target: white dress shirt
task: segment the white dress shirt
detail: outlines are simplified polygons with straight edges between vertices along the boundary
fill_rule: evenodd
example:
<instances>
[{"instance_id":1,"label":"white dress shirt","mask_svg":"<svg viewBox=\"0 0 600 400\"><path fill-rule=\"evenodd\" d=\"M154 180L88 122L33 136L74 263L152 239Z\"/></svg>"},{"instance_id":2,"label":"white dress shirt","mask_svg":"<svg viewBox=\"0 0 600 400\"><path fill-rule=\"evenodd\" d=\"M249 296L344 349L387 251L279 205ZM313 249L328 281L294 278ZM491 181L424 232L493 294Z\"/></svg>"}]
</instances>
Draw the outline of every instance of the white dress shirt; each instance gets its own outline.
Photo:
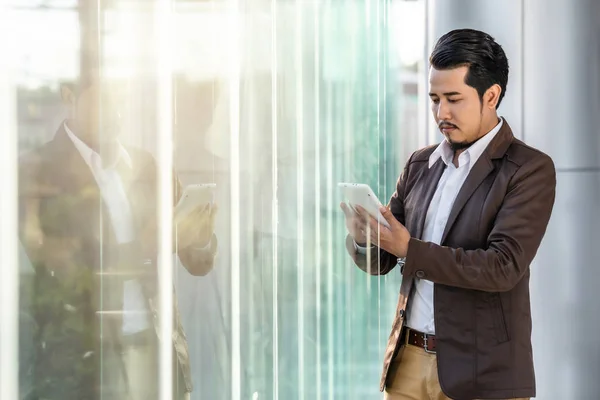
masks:
<instances>
[{"instance_id":1,"label":"white dress shirt","mask_svg":"<svg viewBox=\"0 0 600 400\"><path fill-rule=\"evenodd\" d=\"M135 240L135 234L133 218L130 205L122 179L116 168L123 162L128 168L132 168L132 161L126 150L121 146L117 159L110 165L103 165L100 155L88 146L71 131L65 123L64 128L90 169L99 187L103 201L107 208L116 239L119 244L126 244ZM148 311L140 283L134 279L124 282L123 305L123 323L122 330L125 335L137 333L149 328L147 316Z\"/></svg>"},{"instance_id":2,"label":"white dress shirt","mask_svg":"<svg viewBox=\"0 0 600 400\"><path fill-rule=\"evenodd\" d=\"M503 123L502 118L495 128L463 152L458 159L458 167L454 167L453 160L454 153L445 139L429 157L429 168L431 168L440 157L446 165L428 209L423 234L421 240L434 243L439 245L455 200L465 180L476 162L499 131ZM430 334L435 334L434 314L434 285L431 281L415 278L415 289L409 307L407 315L407 326L418 331Z\"/></svg>"}]
</instances>

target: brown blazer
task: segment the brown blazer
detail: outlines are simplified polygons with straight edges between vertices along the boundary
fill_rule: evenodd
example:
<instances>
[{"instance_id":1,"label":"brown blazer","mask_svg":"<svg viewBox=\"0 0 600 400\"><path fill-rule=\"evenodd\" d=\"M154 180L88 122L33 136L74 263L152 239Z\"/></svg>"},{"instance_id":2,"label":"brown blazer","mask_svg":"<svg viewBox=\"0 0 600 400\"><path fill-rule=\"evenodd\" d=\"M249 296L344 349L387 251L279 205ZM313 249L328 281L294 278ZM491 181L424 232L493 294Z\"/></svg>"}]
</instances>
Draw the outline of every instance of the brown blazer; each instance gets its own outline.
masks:
<instances>
[{"instance_id":1,"label":"brown blazer","mask_svg":"<svg viewBox=\"0 0 600 400\"><path fill-rule=\"evenodd\" d=\"M125 188L129 200L136 233L136 242L128 245L118 245L98 186L88 166L62 126L52 140L21 158L19 173L19 237L35 270L34 279L24 296L31 296L32 306L27 312L35 320L38 330L36 334L37 352L34 375L35 390L44 398L63 398L96 399L102 393L119 397L124 395L116 382L123 379L125 373L120 355L124 280L135 278L140 281L157 335L159 330L157 269L155 261L157 256L157 197L156 162L150 154L139 149L127 148L132 161L132 168L122 169L121 174L129 184ZM172 338L174 353L174 366L181 372L187 392L192 390L187 341L180 321L176 299L174 295L174 331ZM181 262L192 275L206 275L213 267L217 241L213 235L210 249L181 248L178 253ZM174 177L174 202L180 198L180 184Z\"/></svg>"},{"instance_id":2,"label":"brown blazer","mask_svg":"<svg viewBox=\"0 0 600 400\"><path fill-rule=\"evenodd\" d=\"M531 340L532 325L529 288L530 266L546 230L554 204L556 180L554 164L549 156L515 139L507 121L471 170L453 205L440 245L421 241L427 210L445 166L441 158L429 169L428 160L436 146L431 146L415 152L408 161L389 204L393 215L406 226L412 236L402 271L403 276L397 309L385 354L380 389L384 389L390 364L399 347L399 339L416 277L434 282L434 313L439 381L444 394L455 399L535 397L535 381ZM388 274L397 264L397 258L383 250L373 251L369 264L366 256L356 252L352 239L348 236L345 247L362 270L374 275Z\"/></svg>"}]
</instances>

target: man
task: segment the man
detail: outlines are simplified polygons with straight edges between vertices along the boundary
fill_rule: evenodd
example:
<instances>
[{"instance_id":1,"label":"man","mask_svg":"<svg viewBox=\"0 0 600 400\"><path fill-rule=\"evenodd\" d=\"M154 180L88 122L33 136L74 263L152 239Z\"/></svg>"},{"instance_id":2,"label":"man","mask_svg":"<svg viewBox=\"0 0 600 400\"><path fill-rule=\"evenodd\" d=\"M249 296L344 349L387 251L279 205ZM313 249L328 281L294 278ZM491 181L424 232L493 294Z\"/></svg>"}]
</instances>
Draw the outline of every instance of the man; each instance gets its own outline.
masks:
<instances>
[{"instance_id":1,"label":"man","mask_svg":"<svg viewBox=\"0 0 600 400\"><path fill-rule=\"evenodd\" d=\"M23 157L19 170L20 237L35 271L31 307L36 326L36 357L32 399L156 399L158 395L158 357L160 316L158 310L157 231L162 228L157 224L157 164L150 154L139 149L124 147L119 140L119 89L101 81L98 70L84 71L77 87L62 86L61 95L71 111L71 117L61 124L53 140ZM217 245L213 231L216 208L202 207L189 215L186 221L175 228L177 234L174 246L182 263L192 275L205 275L212 269ZM192 388L186 339L175 303L173 336L160 339L173 341L173 399L188 399ZM179 199L181 187L174 177L174 202Z\"/></svg>"},{"instance_id":2,"label":"man","mask_svg":"<svg viewBox=\"0 0 600 400\"><path fill-rule=\"evenodd\" d=\"M463 29L449 32L439 39L430 57L430 96L433 115L445 139L441 144L418 150L409 158L388 206L381 209L391 228L380 225L362 209L356 214L343 204L349 234L346 246L358 267L373 275L388 274L398 263L403 277L397 310L385 354L381 387L387 399L500 399L529 398L536 395L531 340L532 325L529 296L530 266L546 230L555 198L555 171L552 160L546 155L515 138L507 121L497 116L497 109L505 95L509 68L504 51L488 34L475 30Z\"/></svg>"}]
</instances>

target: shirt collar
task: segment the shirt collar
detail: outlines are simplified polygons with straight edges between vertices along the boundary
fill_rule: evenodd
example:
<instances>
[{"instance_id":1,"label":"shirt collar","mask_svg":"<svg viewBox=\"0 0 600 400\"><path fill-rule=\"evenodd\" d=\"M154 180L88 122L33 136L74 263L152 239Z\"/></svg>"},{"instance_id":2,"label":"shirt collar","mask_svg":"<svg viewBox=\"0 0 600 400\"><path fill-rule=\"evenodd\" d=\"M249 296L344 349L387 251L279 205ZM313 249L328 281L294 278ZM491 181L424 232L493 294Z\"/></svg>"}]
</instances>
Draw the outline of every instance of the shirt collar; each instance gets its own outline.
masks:
<instances>
[{"instance_id":1,"label":"shirt collar","mask_svg":"<svg viewBox=\"0 0 600 400\"><path fill-rule=\"evenodd\" d=\"M117 166L122 162L130 168L132 168L132 161L130 156L126 149L119 143L119 151L116 159L112 165L103 166L101 160L101 156L73 133L66 123L64 123L64 128L67 134L73 142L75 146L82 156L87 165L91 168L96 168L96 166L107 168L113 168Z\"/></svg>"},{"instance_id":2,"label":"shirt collar","mask_svg":"<svg viewBox=\"0 0 600 400\"><path fill-rule=\"evenodd\" d=\"M471 169L490 143L500 130L504 122L503 118L500 118L500 122L488 133L482 137L472 145L459 156L459 167L465 162L463 160L467 159L469 163L469 170ZM450 165L453 161L454 153L450 147L450 144L445 140L443 140L429 157L429 168L431 168L440 157L446 165Z\"/></svg>"}]
</instances>

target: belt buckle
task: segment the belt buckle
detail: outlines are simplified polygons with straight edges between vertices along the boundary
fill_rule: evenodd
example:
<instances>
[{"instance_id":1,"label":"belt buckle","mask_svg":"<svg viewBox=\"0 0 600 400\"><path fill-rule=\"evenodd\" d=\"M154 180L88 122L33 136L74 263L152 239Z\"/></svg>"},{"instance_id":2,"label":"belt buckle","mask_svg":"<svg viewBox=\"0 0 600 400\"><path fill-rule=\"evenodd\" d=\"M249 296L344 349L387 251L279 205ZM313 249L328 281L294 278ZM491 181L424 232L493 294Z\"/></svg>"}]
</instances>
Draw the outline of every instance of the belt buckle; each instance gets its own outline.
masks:
<instances>
[{"instance_id":1,"label":"belt buckle","mask_svg":"<svg viewBox=\"0 0 600 400\"><path fill-rule=\"evenodd\" d=\"M436 352L435 350L429 350L428 345L428 334L424 334L424 345L423 347L426 353L433 354L437 353Z\"/></svg>"}]
</instances>

